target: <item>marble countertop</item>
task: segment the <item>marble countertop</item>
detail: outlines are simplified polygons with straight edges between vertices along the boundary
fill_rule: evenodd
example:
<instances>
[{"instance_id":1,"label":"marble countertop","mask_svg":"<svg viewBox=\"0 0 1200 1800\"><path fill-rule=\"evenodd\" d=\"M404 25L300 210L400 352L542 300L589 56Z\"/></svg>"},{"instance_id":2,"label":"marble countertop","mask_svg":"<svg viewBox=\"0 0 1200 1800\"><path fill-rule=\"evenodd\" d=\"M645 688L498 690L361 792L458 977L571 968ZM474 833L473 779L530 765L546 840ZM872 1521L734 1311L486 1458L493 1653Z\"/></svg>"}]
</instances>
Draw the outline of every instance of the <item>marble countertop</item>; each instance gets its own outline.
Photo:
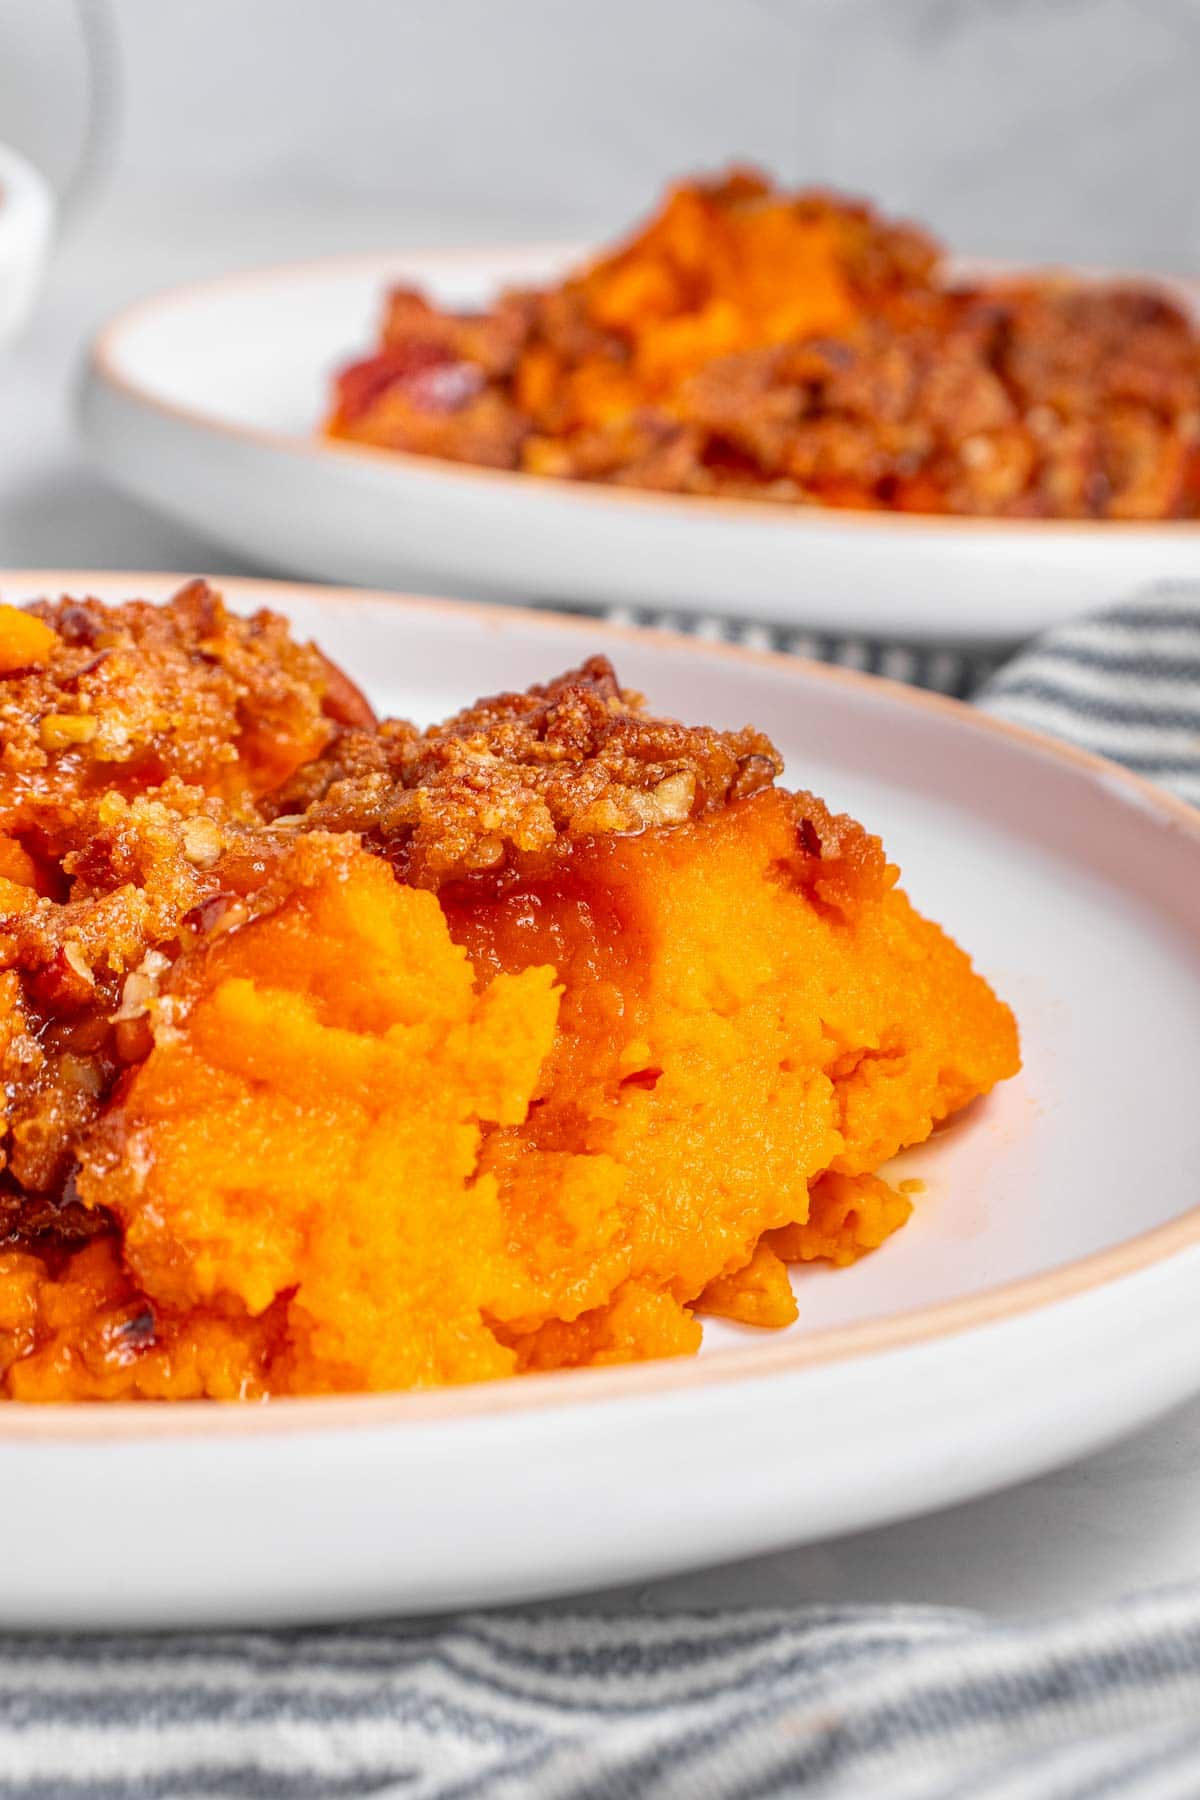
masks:
<instances>
[{"instance_id":1,"label":"marble countertop","mask_svg":"<svg viewBox=\"0 0 1200 1800\"><path fill-rule=\"evenodd\" d=\"M834 1541L597 1597L587 1604L661 1608L816 1602L926 1602L1014 1613L1087 1604L1139 1588L1200 1576L1200 1400L1123 1443L1058 1473L947 1512ZM43 305L23 342L0 355L0 568L79 567L258 573L114 492L85 458L71 420L74 387L89 335L107 313L148 289L250 263L377 246L396 239L393 220L367 214L292 219L275 208L268 218L218 216L133 222L99 214L60 249ZM438 230L417 220L406 231L407 242L437 241Z\"/></svg>"}]
</instances>

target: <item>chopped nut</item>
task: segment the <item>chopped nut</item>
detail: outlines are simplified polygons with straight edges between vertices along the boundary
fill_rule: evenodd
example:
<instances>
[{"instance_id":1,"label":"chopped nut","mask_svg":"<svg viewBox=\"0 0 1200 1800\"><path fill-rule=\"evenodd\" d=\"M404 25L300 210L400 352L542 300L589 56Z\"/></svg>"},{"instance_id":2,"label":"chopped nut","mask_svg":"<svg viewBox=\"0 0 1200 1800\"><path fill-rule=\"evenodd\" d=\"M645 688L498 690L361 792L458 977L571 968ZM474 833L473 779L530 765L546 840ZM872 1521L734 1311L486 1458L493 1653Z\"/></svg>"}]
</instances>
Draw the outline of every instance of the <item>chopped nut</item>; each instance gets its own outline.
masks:
<instances>
[{"instance_id":1,"label":"chopped nut","mask_svg":"<svg viewBox=\"0 0 1200 1800\"><path fill-rule=\"evenodd\" d=\"M223 846L222 834L218 826L209 818L200 816L186 821L182 834L184 855L189 862L200 867L209 867L220 857Z\"/></svg>"},{"instance_id":2,"label":"chopped nut","mask_svg":"<svg viewBox=\"0 0 1200 1800\"><path fill-rule=\"evenodd\" d=\"M121 1007L112 1016L112 1022L117 1025L139 1019L147 1012L150 1001L157 997L161 977L170 965L167 957L157 950L148 950L137 968L128 973L123 984Z\"/></svg>"},{"instance_id":3,"label":"chopped nut","mask_svg":"<svg viewBox=\"0 0 1200 1800\"><path fill-rule=\"evenodd\" d=\"M81 947L73 940L67 940L62 946L64 958L72 970L87 984L94 985L94 974L83 954Z\"/></svg>"},{"instance_id":4,"label":"chopped nut","mask_svg":"<svg viewBox=\"0 0 1200 1800\"><path fill-rule=\"evenodd\" d=\"M98 728L96 719L90 715L48 714L40 721L39 738L43 749L51 753L89 742L96 736Z\"/></svg>"},{"instance_id":5,"label":"chopped nut","mask_svg":"<svg viewBox=\"0 0 1200 1800\"><path fill-rule=\"evenodd\" d=\"M91 1002L95 994L95 978L78 942L68 941L60 945L40 969L31 973L28 978L29 991L42 1011L55 1018L69 1017Z\"/></svg>"},{"instance_id":6,"label":"chopped nut","mask_svg":"<svg viewBox=\"0 0 1200 1800\"><path fill-rule=\"evenodd\" d=\"M96 1096L101 1092L102 1080L100 1072L93 1058L81 1057L68 1053L61 1057L58 1067L59 1076L64 1085L77 1092Z\"/></svg>"},{"instance_id":7,"label":"chopped nut","mask_svg":"<svg viewBox=\"0 0 1200 1800\"><path fill-rule=\"evenodd\" d=\"M241 901L235 899L228 894L217 894L192 909L184 918L183 924L202 933L221 933L237 929L248 918L248 907Z\"/></svg>"},{"instance_id":8,"label":"chopped nut","mask_svg":"<svg viewBox=\"0 0 1200 1800\"><path fill-rule=\"evenodd\" d=\"M689 771L680 771L663 779L650 793L635 796L638 813L645 825L653 826L683 822L690 816L695 794L695 776Z\"/></svg>"},{"instance_id":9,"label":"chopped nut","mask_svg":"<svg viewBox=\"0 0 1200 1800\"><path fill-rule=\"evenodd\" d=\"M1040 440L1045 441L1053 437L1060 426L1058 416L1052 407L1042 404L1030 406L1025 417L1025 423L1032 434Z\"/></svg>"},{"instance_id":10,"label":"chopped nut","mask_svg":"<svg viewBox=\"0 0 1200 1800\"><path fill-rule=\"evenodd\" d=\"M960 446L960 459L969 468L984 468L994 460L995 450L989 439L983 436L975 435L964 440Z\"/></svg>"},{"instance_id":11,"label":"chopped nut","mask_svg":"<svg viewBox=\"0 0 1200 1800\"><path fill-rule=\"evenodd\" d=\"M504 841L494 834L481 836L476 842L473 859L478 867L483 868L492 867L502 859L504 852Z\"/></svg>"}]
</instances>

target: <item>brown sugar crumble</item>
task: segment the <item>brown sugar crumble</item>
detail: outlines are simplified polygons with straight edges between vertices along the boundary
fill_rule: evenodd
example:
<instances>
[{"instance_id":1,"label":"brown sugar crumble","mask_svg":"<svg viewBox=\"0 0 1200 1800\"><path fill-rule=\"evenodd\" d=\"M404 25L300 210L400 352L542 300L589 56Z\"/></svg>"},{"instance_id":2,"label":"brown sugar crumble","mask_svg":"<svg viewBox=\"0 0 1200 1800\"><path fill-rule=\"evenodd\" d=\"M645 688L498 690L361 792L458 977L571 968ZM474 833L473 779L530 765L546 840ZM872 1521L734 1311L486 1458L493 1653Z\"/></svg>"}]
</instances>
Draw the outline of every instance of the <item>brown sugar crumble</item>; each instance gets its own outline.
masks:
<instances>
[{"instance_id":1,"label":"brown sugar crumble","mask_svg":"<svg viewBox=\"0 0 1200 1800\"><path fill-rule=\"evenodd\" d=\"M825 190L782 191L755 169L734 169L714 180L679 183L634 236L548 288L508 292L482 313L451 313L409 288L388 295L377 348L337 377L325 429L334 438L451 461L663 492L833 507L1022 518L1167 519L1200 517L1200 331L1162 287L1087 280L1053 272L963 282L950 274L942 249L927 233Z\"/></svg>"}]
</instances>

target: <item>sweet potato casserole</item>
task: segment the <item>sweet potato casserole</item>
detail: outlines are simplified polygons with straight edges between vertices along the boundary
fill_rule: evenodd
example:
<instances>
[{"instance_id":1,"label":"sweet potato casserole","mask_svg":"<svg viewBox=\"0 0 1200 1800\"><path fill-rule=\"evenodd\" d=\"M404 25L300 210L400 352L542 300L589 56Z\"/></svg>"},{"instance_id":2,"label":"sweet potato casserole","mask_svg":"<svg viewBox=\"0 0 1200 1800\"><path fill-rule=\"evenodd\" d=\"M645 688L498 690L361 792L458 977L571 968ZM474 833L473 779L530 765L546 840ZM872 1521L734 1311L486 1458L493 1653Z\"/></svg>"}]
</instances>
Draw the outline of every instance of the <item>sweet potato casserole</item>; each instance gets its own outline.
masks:
<instances>
[{"instance_id":1,"label":"sweet potato casserole","mask_svg":"<svg viewBox=\"0 0 1200 1800\"><path fill-rule=\"evenodd\" d=\"M347 677L268 612L243 620L199 581L164 606L68 599L0 610L0 1049L4 1083L0 1347L2 1392L19 1400L226 1398L408 1387L695 1351L704 1313L769 1327L796 1316L787 1263L853 1260L903 1223L910 1202L876 1173L883 1163L1019 1066L1014 1019L954 944L909 905L876 838L811 795L781 789L776 750L753 728L727 733L652 717L598 656L544 686L485 700L432 729L376 719Z\"/></svg>"},{"instance_id":2,"label":"sweet potato casserole","mask_svg":"<svg viewBox=\"0 0 1200 1800\"><path fill-rule=\"evenodd\" d=\"M507 292L483 313L445 311L421 293L400 287L389 294L377 349L339 374L326 429L332 437L464 463L666 492L912 512L1124 520L1193 519L1200 515L1200 336L1187 313L1159 289L1042 274L965 283L950 280L940 247L925 233L823 191L780 192L755 171L735 170L719 180L676 186L656 216L627 242L547 289Z\"/></svg>"}]
</instances>

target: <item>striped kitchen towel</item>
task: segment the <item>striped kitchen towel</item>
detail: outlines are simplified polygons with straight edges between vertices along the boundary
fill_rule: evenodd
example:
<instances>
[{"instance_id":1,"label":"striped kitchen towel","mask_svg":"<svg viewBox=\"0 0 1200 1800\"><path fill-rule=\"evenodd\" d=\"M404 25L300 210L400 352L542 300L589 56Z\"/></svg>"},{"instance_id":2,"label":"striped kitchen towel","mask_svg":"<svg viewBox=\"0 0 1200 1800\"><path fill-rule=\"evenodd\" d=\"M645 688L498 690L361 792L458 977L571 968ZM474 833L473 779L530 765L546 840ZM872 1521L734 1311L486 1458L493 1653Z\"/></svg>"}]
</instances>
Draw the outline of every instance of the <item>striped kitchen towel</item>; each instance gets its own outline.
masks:
<instances>
[{"instance_id":1,"label":"striped kitchen towel","mask_svg":"<svg viewBox=\"0 0 1200 1800\"><path fill-rule=\"evenodd\" d=\"M693 614L655 608L575 606L563 609L585 616L602 616L607 623L680 632L706 640L738 644L748 648L780 652L880 676L962 699L970 698L1007 659L1003 650L881 640L714 615Z\"/></svg>"},{"instance_id":2,"label":"striped kitchen towel","mask_svg":"<svg viewBox=\"0 0 1200 1800\"><path fill-rule=\"evenodd\" d=\"M1074 742L1115 760L1200 806L1200 583L1159 583L1122 605L1046 634L983 683L978 699L989 711Z\"/></svg>"},{"instance_id":3,"label":"striped kitchen towel","mask_svg":"<svg viewBox=\"0 0 1200 1800\"><path fill-rule=\"evenodd\" d=\"M1052 1619L1008 1623L943 1608L810 1608L694 1614L514 1610L419 1623L215 1636L0 1639L0 1800L605 1800L1101 1800L1196 1800L1200 1793L1200 1586L1188 1586ZM977 698L987 709L1103 752L1200 803L1200 585L1170 584L1035 642L1001 669L955 652L819 638L717 621L647 620L862 667Z\"/></svg>"},{"instance_id":4,"label":"striped kitchen towel","mask_svg":"<svg viewBox=\"0 0 1200 1800\"><path fill-rule=\"evenodd\" d=\"M1200 1589L1190 1587L1039 1623L997 1623L965 1612L916 1608L827 1608L672 1615L517 1612L466 1615L436 1623L226 1636L0 1640L0 1795L7 1800L515 1800L1100 1800L1194 1800L1200 1792Z\"/></svg>"}]
</instances>

